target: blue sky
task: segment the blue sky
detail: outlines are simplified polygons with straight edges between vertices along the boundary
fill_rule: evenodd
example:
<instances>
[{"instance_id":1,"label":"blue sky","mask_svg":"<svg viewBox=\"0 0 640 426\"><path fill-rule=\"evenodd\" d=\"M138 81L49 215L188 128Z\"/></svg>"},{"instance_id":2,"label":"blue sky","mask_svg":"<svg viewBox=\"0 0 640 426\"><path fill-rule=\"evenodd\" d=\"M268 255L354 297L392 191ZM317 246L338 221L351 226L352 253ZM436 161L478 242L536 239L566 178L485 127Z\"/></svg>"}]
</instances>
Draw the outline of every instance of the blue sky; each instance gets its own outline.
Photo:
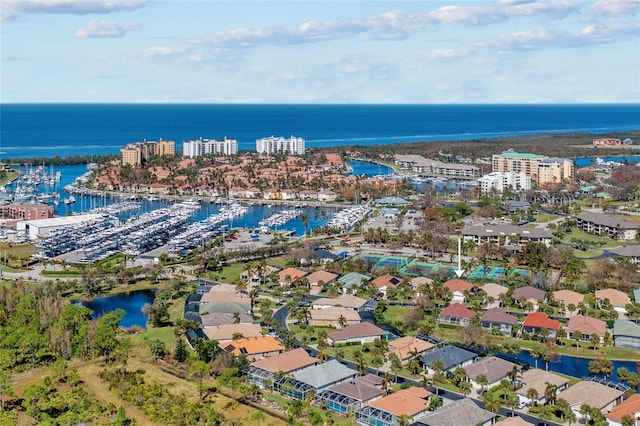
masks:
<instances>
[{"instance_id":1,"label":"blue sky","mask_svg":"<svg viewBox=\"0 0 640 426\"><path fill-rule=\"evenodd\" d=\"M554 1L500 0L492 1L241 1L129 1L59 0L1 1L1 102L238 103L638 103L640 99L640 1Z\"/></svg>"}]
</instances>

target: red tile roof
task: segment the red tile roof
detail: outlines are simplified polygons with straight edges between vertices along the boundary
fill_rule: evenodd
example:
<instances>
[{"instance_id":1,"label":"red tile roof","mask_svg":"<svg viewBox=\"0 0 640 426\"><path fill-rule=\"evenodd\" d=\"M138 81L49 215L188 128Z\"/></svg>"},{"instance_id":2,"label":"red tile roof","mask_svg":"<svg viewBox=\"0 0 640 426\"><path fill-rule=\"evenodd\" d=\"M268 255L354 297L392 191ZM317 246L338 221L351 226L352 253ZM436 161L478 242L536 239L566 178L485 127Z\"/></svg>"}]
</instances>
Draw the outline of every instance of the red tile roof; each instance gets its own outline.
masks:
<instances>
[{"instance_id":1,"label":"red tile roof","mask_svg":"<svg viewBox=\"0 0 640 426\"><path fill-rule=\"evenodd\" d=\"M545 328L551 330L558 330L560 327L560 322L556 320L550 319L546 314L539 312L534 312L529 314L528 314L523 323L523 327Z\"/></svg>"},{"instance_id":2,"label":"red tile roof","mask_svg":"<svg viewBox=\"0 0 640 426\"><path fill-rule=\"evenodd\" d=\"M459 279L453 279L444 283L443 286L449 289L452 293L456 291L463 293L464 291L468 291L472 289L474 285L466 281Z\"/></svg>"},{"instance_id":3,"label":"red tile roof","mask_svg":"<svg viewBox=\"0 0 640 426\"><path fill-rule=\"evenodd\" d=\"M470 319L474 317L476 313L460 303L455 303L450 305L443 309L440 315L443 316L465 318Z\"/></svg>"}]
</instances>

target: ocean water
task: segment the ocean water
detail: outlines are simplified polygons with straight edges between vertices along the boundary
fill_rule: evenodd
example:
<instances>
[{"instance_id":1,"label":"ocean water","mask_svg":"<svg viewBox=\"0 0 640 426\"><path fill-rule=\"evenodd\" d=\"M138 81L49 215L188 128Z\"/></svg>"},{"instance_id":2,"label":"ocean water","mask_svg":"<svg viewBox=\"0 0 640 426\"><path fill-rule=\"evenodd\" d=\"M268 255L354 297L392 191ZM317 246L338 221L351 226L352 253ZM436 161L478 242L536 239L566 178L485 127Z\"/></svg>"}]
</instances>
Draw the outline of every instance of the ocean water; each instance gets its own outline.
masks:
<instances>
[{"instance_id":1,"label":"ocean water","mask_svg":"<svg viewBox=\"0 0 640 426\"><path fill-rule=\"evenodd\" d=\"M0 159L85 155L118 154L120 147L130 142L164 139L176 141L180 151L183 141L198 138L236 138L242 150L255 150L255 139L271 135L304 137L309 148L360 145L391 144L400 142L461 140L547 133L587 132L598 133L640 129L640 104L610 105L603 104L591 105L218 105L66 104L1 104L0 109Z\"/></svg>"}]
</instances>

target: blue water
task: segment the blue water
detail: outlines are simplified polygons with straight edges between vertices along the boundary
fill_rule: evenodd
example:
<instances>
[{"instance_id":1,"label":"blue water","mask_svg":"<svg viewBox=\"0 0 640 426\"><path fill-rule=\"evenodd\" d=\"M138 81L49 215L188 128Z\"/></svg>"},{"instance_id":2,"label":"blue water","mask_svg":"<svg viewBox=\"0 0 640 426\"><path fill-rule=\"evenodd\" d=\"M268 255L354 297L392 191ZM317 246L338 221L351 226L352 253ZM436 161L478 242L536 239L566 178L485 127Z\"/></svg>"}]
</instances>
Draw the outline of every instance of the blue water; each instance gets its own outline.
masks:
<instances>
[{"instance_id":1,"label":"blue water","mask_svg":"<svg viewBox=\"0 0 640 426\"><path fill-rule=\"evenodd\" d=\"M610 161L622 163L636 163L640 162L640 156L636 155L632 155L628 156L615 156L599 157L606 162ZM587 157L583 158L579 158L573 159L577 167L585 167L591 165L595 161L595 157Z\"/></svg>"},{"instance_id":2,"label":"blue water","mask_svg":"<svg viewBox=\"0 0 640 426\"><path fill-rule=\"evenodd\" d=\"M567 355L558 355L549 362L549 371L556 372L580 378L585 378L591 376L588 369L588 366L592 359L574 357ZM618 368L623 367L627 368L630 372L640 373L640 362L613 360L613 371L611 376L607 377L607 380L619 382L616 372ZM522 350L516 357L518 360L527 362L533 367L544 369L546 368L545 361L541 359L537 359L532 357L529 351Z\"/></svg>"},{"instance_id":3,"label":"blue water","mask_svg":"<svg viewBox=\"0 0 640 426\"><path fill-rule=\"evenodd\" d=\"M125 311L126 315L120 323L120 326L128 328L135 325L145 328L148 318L143 314L141 310L145 303L152 304L154 299L154 292L151 290L140 290L121 294L97 297L86 301L82 301L82 304L93 311L93 320L97 319L104 314L111 312L119 308Z\"/></svg>"},{"instance_id":4,"label":"blue water","mask_svg":"<svg viewBox=\"0 0 640 426\"><path fill-rule=\"evenodd\" d=\"M200 137L217 138L230 137L238 140L240 149L253 151L257 138L273 135L304 137L309 148L354 145L390 144L399 142L474 139L545 133L587 132L600 133L640 129L640 104L600 105L155 105L119 104L1 104L0 112L0 159L9 158L103 154L118 154L120 147L129 142L164 139L175 140L180 151L183 141Z\"/></svg>"}]
</instances>

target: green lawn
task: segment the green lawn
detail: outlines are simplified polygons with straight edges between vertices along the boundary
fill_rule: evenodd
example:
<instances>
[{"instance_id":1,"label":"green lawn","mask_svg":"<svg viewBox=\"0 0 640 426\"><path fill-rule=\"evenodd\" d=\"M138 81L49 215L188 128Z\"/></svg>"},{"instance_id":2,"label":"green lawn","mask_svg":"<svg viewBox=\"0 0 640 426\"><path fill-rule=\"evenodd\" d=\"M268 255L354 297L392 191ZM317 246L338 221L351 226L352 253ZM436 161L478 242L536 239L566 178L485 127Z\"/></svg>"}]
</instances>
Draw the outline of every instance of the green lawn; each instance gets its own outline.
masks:
<instances>
[{"instance_id":1,"label":"green lawn","mask_svg":"<svg viewBox=\"0 0 640 426\"><path fill-rule=\"evenodd\" d=\"M545 223L550 221L556 219L560 218L561 216L553 214L545 213L540 213L536 215L536 222L539 223Z\"/></svg>"},{"instance_id":2,"label":"green lawn","mask_svg":"<svg viewBox=\"0 0 640 426\"><path fill-rule=\"evenodd\" d=\"M587 233L581 230L574 227L571 232L564 235L562 239L562 242L570 244L575 244L571 239L581 240L587 242L587 244L602 243L604 247L608 248L617 246L621 243L619 241L604 237Z\"/></svg>"}]
</instances>

